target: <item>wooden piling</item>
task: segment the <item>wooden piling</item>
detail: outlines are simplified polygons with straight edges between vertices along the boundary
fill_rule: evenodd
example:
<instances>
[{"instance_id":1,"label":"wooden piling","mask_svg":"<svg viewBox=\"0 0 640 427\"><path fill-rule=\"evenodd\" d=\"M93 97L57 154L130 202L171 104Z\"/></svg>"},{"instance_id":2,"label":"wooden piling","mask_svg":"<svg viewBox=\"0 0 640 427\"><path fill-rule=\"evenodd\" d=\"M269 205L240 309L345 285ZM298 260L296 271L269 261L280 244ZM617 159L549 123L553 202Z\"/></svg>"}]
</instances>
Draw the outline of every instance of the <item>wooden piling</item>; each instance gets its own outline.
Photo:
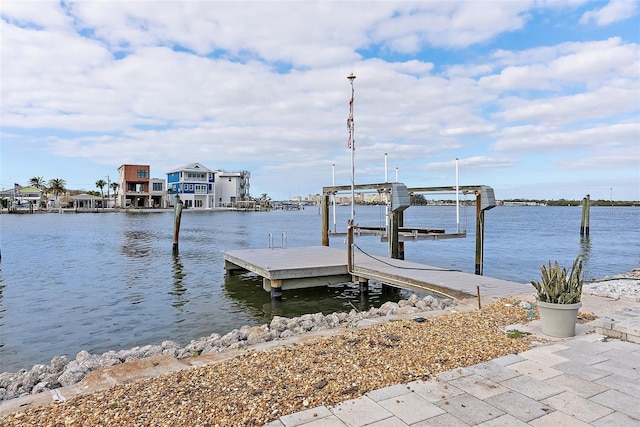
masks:
<instances>
[{"instance_id":1,"label":"wooden piling","mask_svg":"<svg viewBox=\"0 0 640 427\"><path fill-rule=\"evenodd\" d=\"M399 254L399 250L398 246L399 242L399 234L398 236L399 229L398 218L397 216L398 212L390 211L388 217L387 232L387 236L389 248L389 257L391 258L398 259Z\"/></svg>"},{"instance_id":2,"label":"wooden piling","mask_svg":"<svg viewBox=\"0 0 640 427\"><path fill-rule=\"evenodd\" d=\"M322 198L321 210L322 210L321 220L322 226L321 242L322 246L329 246L329 200L330 196L328 194L324 194Z\"/></svg>"},{"instance_id":3,"label":"wooden piling","mask_svg":"<svg viewBox=\"0 0 640 427\"><path fill-rule=\"evenodd\" d=\"M181 218L183 203L179 197L179 195L176 195L176 202L174 210L174 222L173 245L173 255L177 255L179 251L179 234Z\"/></svg>"},{"instance_id":4,"label":"wooden piling","mask_svg":"<svg viewBox=\"0 0 640 427\"><path fill-rule=\"evenodd\" d=\"M476 196L476 239L475 262L475 275L483 275L483 262L484 240L484 211L481 207L481 192L478 192Z\"/></svg>"},{"instance_id":5,"label":"wooden piling","mask_svg":"<svg viewBox=\"0 0 640 427\"><path fill-rule=\"evenodd\" d=\"M588 194L583 198L582 205L581 221L580 228L580 235L582 236L586 235L587 237L589 234L590 212L590 195Z\"/></svg>"}]
</instances>

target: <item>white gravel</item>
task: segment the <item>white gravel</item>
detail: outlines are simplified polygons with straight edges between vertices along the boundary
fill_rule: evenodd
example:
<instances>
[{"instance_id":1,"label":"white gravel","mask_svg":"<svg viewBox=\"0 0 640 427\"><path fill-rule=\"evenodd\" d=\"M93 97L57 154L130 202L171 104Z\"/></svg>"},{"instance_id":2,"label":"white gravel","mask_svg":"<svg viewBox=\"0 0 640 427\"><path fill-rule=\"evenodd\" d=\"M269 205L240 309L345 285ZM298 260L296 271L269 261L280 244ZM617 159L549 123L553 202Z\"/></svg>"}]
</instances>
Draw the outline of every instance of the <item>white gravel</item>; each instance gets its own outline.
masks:
<instances>
[{"instance_id":1,"label":"white gravel","mask_svg":"<svg viewBox=\"0 0 640 427\"><path fill-rule=\"evenodd\" d=\"M640 269L634 269L631 272L619 275L606 277L590 283L585 283L583 287L586 292L593 293L616 294L625 297L640 297Z\"/></svg>"}]
</instances>

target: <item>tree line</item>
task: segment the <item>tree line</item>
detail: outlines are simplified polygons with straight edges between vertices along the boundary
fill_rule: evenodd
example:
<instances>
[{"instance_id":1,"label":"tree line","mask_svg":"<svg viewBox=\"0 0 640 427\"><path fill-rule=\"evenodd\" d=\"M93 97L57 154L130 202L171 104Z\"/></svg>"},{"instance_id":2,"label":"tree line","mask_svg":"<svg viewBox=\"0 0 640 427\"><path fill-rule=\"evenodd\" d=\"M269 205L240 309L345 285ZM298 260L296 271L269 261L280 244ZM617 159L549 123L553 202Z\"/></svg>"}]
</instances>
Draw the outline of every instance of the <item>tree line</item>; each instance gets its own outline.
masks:
<instances>
[{"instance_id":1,"label":"tree line","mask_svg":"<svg viewBox=\"0 0 640 427\"><path fill-rule=\"evenodd\" d=\"M35 176L29 179L29 185L43 192L44 196L54 195L57 201L58 196L67 192L66 183L65 179L59 178L51 179L47 181L41 176ZM111 182L109 185L104 179L98 179L95 184L100 191L87 191L87 194L91 194L97 196L101 196L104 206L104 191L105 187L114 191L114 195L117 191L120 185L116 182Z\"/></svg>"}]
</instances>

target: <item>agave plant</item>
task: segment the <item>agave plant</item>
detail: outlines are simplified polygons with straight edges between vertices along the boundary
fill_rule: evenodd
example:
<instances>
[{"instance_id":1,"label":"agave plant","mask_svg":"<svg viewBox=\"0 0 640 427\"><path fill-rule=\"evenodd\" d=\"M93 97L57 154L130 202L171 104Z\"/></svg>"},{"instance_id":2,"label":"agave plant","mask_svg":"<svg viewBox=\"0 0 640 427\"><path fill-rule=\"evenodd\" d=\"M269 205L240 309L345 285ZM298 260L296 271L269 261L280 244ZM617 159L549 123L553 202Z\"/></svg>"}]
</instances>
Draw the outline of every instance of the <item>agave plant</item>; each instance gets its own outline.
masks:
<instances>
[{"instance_id":1,"label":"agave plant","mask_svg":"<svg viewBox=\"0 0 640 427\"><path fill-rule=\"evenodd\" d=\"M572 304L580 302L581 298L583 281L581 277L582 269L582 263L581 256L578 254L568 275L567 268L561 268L557 261L553 267L550 260L548 268L544 265L541 266L541 282L535 281L531 282L537 291L537 297L539 301L550 303L565 304Z\"/></svg>"}]
</instances>

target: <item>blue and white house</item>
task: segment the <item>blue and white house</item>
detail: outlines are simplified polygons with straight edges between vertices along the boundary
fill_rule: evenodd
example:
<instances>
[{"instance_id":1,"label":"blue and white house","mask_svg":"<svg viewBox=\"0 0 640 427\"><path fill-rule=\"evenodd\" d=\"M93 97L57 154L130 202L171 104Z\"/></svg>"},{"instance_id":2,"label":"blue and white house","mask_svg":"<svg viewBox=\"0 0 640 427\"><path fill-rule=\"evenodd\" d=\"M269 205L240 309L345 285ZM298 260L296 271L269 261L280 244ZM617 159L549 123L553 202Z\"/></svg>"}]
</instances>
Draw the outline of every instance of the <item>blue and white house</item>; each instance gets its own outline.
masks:
<instances>
[{"instance_id":1,"label":"blue and white house","mask_svg":"<svg viewBox=\"0 0 640 427\"><path fill-rule=\"evenodd\" d=\"M211 170L199 163L192 163L167 173L167 190L170 205L174 205L175 197L177 194L183 202L185 208L211 208L215 206L215 173Z\"/></svg>"},{"instance_id":2,"label":"blue and white house","mask_svg":"<svg viewBox=\"0 0 640 427\"><path fill-rule=\"evenodd\" d=\"M236 208L249 200L249 181L250 173L246 171L235 172L219 170L212 170L199 163L193 163L174 170L167 173L167 191L170 206L175 204L175 196L179 195L184 204L185 208L207 209L216 208Z\"/></svg>"}]
</instances>

